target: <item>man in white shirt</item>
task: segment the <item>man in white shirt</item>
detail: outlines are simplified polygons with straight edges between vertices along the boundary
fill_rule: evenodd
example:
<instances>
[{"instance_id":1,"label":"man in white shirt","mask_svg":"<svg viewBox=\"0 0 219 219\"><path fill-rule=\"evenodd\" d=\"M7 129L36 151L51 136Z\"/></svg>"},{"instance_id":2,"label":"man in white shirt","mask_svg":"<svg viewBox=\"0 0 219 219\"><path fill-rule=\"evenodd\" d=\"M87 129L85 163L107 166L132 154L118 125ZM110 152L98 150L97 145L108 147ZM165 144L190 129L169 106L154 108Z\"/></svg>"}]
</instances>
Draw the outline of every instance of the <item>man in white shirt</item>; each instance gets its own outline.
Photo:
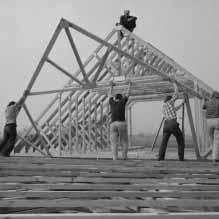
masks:
<instances>
[{"instance_id":1,"label":"man in white shirt","mask_svg":"<svg viewBox=\"0 0 219 219\"><path fill-rule=\"evenodd\" d=\"M159 151L158 160L163 160L165 159L165 155L168 142L169 139L172 134L175 136L178 146L178 152L179 160L182 161L184 160L184 153L185 143L183 134L179 127L179 125L177 121L177 116L176 111L182 106L183 102L177 107L173 106L178 97L178 89L176 84L174 82L174 95L172 96L167 96L164 101L163 108L163 115L165 122L164 120L163 133L162 142Z\"/></svg>"},{"instance_id":2,"label":"man in white shirt","mask_svg":"<svg viewBox=\"0 0 219 219\"><path fill-rule=\"evenodd\" d=\"M25 97L23 96L17 103L14 101L9 102L9 103L6 108L5 112L5 116L6 124L5 123L3 138L0 144L0 156L2 156L9 157L12 150L13 150L17 135L16 126L17 126L16 121L17 116L20 110Z\"/></svg>"}]
</instances>

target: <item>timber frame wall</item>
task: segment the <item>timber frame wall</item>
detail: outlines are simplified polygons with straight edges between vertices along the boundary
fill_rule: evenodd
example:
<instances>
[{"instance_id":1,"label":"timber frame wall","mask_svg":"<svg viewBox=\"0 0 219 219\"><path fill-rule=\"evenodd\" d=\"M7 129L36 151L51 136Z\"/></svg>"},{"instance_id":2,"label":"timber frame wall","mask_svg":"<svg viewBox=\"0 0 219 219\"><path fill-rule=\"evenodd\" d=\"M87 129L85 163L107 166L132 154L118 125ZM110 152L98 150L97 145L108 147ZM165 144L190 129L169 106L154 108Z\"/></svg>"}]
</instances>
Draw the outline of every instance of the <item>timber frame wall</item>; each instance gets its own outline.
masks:
<instances>
[{"instance_id":1,"label":"timber frame wall","mask_svg":"<svg viewBox=\"0 0 219 219\"><path fill-rule=\"evenodd\" d=\"M197 158L209 152L206 143L205 130L206 126L204 113L201 109L201 102L203 98L209 98L214 90L197 78L170 58L149 43L146 42L134 34L121 27L114 29L104 40L80 27L64 19L61 19L25 91L25 98L36 95L45 95L57 93L56 97L50 102L37 119L33 118L26 104L23 104L23 108L32 125L27 131L24 136L20 136L16 144L15 152L19 152L25 145L27 154L31 147L45 156L53 156L50 151L54 148L58 148L60 157L64 151L100 151L110 146L109 134L110 115L108 103L108 94L113 82L113 93L126 93L129 86L131 86L131 97L128 104L127 112L129 127L129 136L132 135L132 108L135 103L141 101L148 101L161 100L167 95L173 93L173 81L178 85L180 93L180 97L185 99L185 103ZM65 32L71 48L79 66L79 70L72 74L51 59L49 55L59 36L61 31ZM70 79L62 89L38 91L32 91L32 88L45 63L49 64ZM73 36L70 29L72 29L99 43L98 47L83 64ZM193 119L189 98L195 98L195 115ZM122 81L113 80L117 76L122 76ZM54 111L49 113L49 111L53 106L57 106ZM120 31L124 32L124 36L121 40ZM35 135L29 135L34 129ZM131 144L131 137L128 142Z\"/></svg>"}]
</instances>

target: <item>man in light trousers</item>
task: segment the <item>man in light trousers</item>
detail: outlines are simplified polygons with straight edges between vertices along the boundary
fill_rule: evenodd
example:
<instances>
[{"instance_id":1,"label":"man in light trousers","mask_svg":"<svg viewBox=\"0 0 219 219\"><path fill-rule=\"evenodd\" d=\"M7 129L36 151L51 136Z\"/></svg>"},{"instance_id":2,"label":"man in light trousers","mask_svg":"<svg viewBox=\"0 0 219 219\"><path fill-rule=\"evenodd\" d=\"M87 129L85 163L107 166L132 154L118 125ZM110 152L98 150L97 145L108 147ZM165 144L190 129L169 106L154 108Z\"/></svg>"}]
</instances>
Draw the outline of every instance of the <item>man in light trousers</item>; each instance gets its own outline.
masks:
<instances>
[{"instance_id":1,"label":"man in light trousers","mask_svg":"<svg viewBox=\"0 0 219 219\"><path fill-rule=\"evenodd\" d=\"M111 112L111 116L110 135L112 152L113 160L117 160L118 158L118 147L119 143L121 144L122 148L122 159L126 160L127 159L128 147L128 140L127 125L125 119L125 113L126 105L128 101L129 92L130 90L130 85L128 89L127 95L123 96L123 95L118 93L113 98L112 95L112 88L111 86L110 97L109 101Z\"/></svg>"},{"instance_id":2,"label":"man in light trousers","mask_svg":"<svg viewBox=\"0 0 219 219\"><path fill-rule=\"evenodd\" d=\"M219 93L215 91L215 93L214 91L210 100L205 100L205 102L203 106L203 109L206 109L206 114L208 133L209 144L212 148L212 158L213 162L219 162Z\"/></svg>"}]
</instances>

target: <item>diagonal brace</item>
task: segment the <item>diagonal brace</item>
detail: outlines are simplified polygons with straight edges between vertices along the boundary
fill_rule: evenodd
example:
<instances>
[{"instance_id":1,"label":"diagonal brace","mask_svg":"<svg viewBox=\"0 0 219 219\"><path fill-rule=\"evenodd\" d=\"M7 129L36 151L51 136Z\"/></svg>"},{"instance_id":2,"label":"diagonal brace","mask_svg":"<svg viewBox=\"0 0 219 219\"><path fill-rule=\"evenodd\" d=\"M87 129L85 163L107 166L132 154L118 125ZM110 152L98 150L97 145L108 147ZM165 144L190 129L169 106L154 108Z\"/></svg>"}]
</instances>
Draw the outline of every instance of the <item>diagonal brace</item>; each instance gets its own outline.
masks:
<instances>
[{"instance_id":1,"label":"diagonal brace","mask_svg":"<svg viewBox=\"0 0 219 219\"><path fill-rule=\"evenodd\" d=\"M184 94L185 102L187 110L188 117L190 125L192 135L193 139L194 146L197 159L200 159L201 158L199 150L197 138L196 134L193 120L192 115L191 107L190 106L188 94Z\"/></svg>"},{"instance_id":2,"label":"diagonal brace","mask_svg":"<svg viewBox=\"0 0 219 219\"><path fill-rule=\"evenodd\" d=\"M93 81L96 81L97 80L99 75L101 72L103 68L107 58L109 54L112 50L113 49L109 47L106 52L103 56L102 60L96 73L93 79Z\"/></svg>"},{"instance_id":3,"label":"diagonal brace","mask_svg":"<svg viewBox=\"0 0 219 219\"><path fill-rule=\"evenodd\" d=\"M85 82L89 83L89 81L83 65L77 49L71 34L68 28L66 27L65 26L65 31L68 38L73 51L77 60L79 66L83 75Z\"/></svg>"},{"instance_id":4,"label":"diagonal brace","mask_svg":"<svg viewBox=\"0 0 219 219\"><path fill-rule=\"evenodd\" d=\"M42 135L41 137L40 132L37 127L28 109L25 103L23 106L24 110L26 113L30 121L36 132L42 141ZM51 157L52 157L51 153L50 153L48 148L44 143L45 150L46 148L47 154Z\"/></svg>"},{"instance_id":5,"label":"diagonal brace","mask_svg":"<svg viewBox=\"0 0 219 219\"><path fill-rule=\"evenodd\" d=\"M70 78L74 81L75 81L81 85L83 85L83 83L71 74L57 64L53 61L50 59L48 57L46 61L59 70L64 74Z\"/></svg>"}]
</instances>

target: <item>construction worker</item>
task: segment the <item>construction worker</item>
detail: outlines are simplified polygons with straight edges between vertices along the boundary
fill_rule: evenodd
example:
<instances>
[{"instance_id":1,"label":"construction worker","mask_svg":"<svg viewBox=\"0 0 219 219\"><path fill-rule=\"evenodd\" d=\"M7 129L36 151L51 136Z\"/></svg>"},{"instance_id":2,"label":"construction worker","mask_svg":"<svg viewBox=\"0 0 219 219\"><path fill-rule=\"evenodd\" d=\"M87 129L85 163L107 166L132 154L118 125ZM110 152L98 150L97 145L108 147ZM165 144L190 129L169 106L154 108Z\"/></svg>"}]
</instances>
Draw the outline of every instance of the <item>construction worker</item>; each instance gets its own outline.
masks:
<instances>
[{"instance_id":1,"label":"construction worker","mask_svg":"<svg viewBox=\"0 0 219 219\"><path fill-rule=\"evenodd\" d=\"M178 152L179 160L182 161L184 160L184 150L185 146L183 133L182 132L179 127L179 125L177 121L177 116L176 111L182 106L183 102L177 107L174 107L174 104L178 97L178 89L176 84L174 82L174 92L173 96L167 96L164 101L163 108L163 116L164 120L163 133L162 142L159 150L158 159L159 161L165 159L165 154L169 138L172 134L174 135L177 141L178 147Z\"/></svg>"},{"instance_id":2,"label":"construction worker","mask_svg":"<svg viewBox=\"0 0 219 219\"><path fill-rule=\"evenodd\" d=\"M203 107L206 111L207 126L208 130L208 135L210 147L212 147L212 158L213 162L219 162L219 93L215 91L212 95L210 100L205 100Z\"/></svg>"},{"instance_id":3,"label":"construction worker","mask_svg":"<svg viewBox=\"0 0 219 219\"><path fill-rule=\"evenodd\" d=\"M0 156L2 156L9 157L12 150L13 150L17 135L16 126L17 126L16 121L17 116L20 110L25 97L23 96L17 103L14 101L9 102L6 108L5 112L5 116L6 124L5 123L3 138L0 144Z\"/></svg>"},{"instance_id":4,"label":"construction worker","mask_svg":"<svg viewBox=\"0 0 219 219\"><path fill-rule=\"evenodd\" d=\"M130 11L128 10L124 10L124 16L123 14L120 18L120 25L121 25L125 28L131 32L133 32L134 28L136 27L136 23L137 17L133 16L130 15Z\"/></svg>"},{"instance_id":5,"label":"construction worker","mask_svg":"<svg viewBox=\"0 0 219 219\"><path fill-rule=\"evenodd\" d=\"M127 92L127 95L123 96L122 94L118 93L113 97L112 96L112 88L111 86L109 104L110 104L111 114L110 135L112 152L113 160L117 160L118 158L118 147L119 143L121 144L122 148L122 159L127 159L128 147L128 140L127 125L125 119L125 110L129 95L130 89L130 85Z\"/></svg>"},{"instance_id":6,"label":"construction worker","mask_svg":"<svg viewBox=\"0 0 219 219\"><path fill-rule=\"evenodd\" d=\"M119 24L121 25L128 30L128 31L133 32L134 28L136 27L136 23L137 17L133 16L130 15L130 11L128 10L124 10L124 15L120 16L120 20ZM123 35L122 31L120 31L120 35L121 39L122 39L124 35ZM118 25L118 24L119 23L115 24Z\"/></svg>"}]
</instances>

